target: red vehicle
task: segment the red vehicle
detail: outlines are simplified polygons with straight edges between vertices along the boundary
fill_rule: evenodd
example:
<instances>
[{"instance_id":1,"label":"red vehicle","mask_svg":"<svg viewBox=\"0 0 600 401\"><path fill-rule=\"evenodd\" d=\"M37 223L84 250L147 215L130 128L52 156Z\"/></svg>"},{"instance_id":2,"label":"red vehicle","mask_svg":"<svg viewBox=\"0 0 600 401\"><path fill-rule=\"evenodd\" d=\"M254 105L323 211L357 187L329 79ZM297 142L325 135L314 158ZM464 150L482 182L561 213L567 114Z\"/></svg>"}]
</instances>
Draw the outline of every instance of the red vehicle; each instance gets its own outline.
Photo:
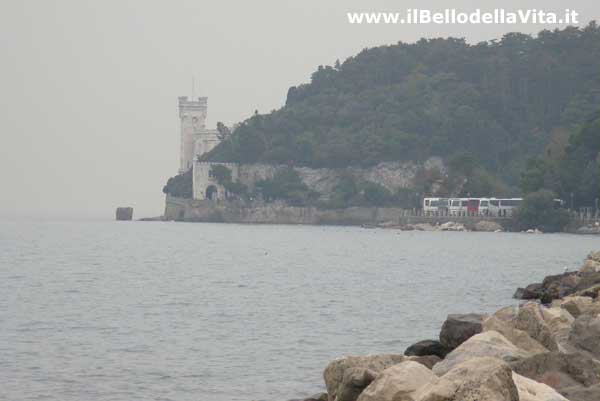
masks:
<instances>
[{"instance_id":1,"label":"red vehicle","mask_svg":"<svg viewBox=\"0 0 600 401\"><path fill-rule=\"evenodd\" d=\"M467 210L468 214L478 214L479 210L480 203L480 199L476 198L471 198L473 199L468 199L467 204Z\"/></svg>"}]
</instances>

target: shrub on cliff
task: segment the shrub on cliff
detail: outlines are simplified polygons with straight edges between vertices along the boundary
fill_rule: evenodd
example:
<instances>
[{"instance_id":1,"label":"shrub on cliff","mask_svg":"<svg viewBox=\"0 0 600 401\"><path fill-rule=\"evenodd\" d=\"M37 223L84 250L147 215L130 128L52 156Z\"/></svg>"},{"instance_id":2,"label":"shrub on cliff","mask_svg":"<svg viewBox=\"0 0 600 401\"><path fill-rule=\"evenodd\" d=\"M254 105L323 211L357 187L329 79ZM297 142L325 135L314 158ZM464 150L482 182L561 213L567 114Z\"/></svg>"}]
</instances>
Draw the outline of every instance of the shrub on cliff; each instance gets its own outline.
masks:
<instances>
[{"instance_id":1,"label":"shrub on cliff","mask_svg":"<svg viewBox=\"0 0 600 401\"><path fill-rule=\"evenodd\" d=\"M522 205L518 208L513 217L513 224L515 229L520 231L530 229L539 229L545 232L553 232L562 231L568 222L569 216L566 210L556 207L554 200L557 196L554 192L544 189L528 194L524 199Z\"/></svg>"},{"instance_id":2,"label":"shrub on cliff","mask_svg":"<svg viewBox=\"0 0 600 401\"><path fill-rule=\"evenodd\" d=\"M262 195L266 201L283 200L292 205L301 206L311 204L319 197L319 193L310 189L302 180L296 171L292 168L284 168L277 171L271 179L260 180L256 184L257 192Z\"/></svg>"},{"instance_id":3,"label":"shrub on cliff","mask_svg":"<svg viewBox=\"0 0 600 401\"><path fill-rule=\"evenodd\" d=\"M392 193L385 187L377 183L368 181L364 184L362 192L365 203L370 206L383 206L393 201Z\"/></svg>"},{"instance_id":4,"label":"shrub on cliff","mask_svg":"<svg viewBox=\"0 0 600 401\"><path fill-rule=\"evenodd\" d=\"M247 194L247 186L241 183L237 182L233 182L232 177L232 173L230 169L226 166L222 165L215 165L211 167L211 174L217 181L220 184L230 193L240 196Z\"/></svg>"},{"instance_id":5,"label":"shrub on cliff","mask_svg":"<svg viewBox=\"0 0 600 401\"><path fill-rule=\"evenodd\" d=\"M232 173L230 169L226 166L224 165L213 165L211 168L211 175L216 179L218 183L222 185L227 182L231 182L232 180Z\"/></svg>"},{"instance_id":6,"label":"shrub on cliff","mask_svg":"<svg viewBox=\"0 0 600 401\"><path fill-rule=\"evenodd\" d=\"M247 186L241 183L237 182L227 182L223 184L224 188L230 193L240 196L243 196L247 194Z\"/></svg>"},{"instance_id":7,"label":"shrub on cliff","mask_svg":"<svg viewBox=\"0 0 600 401\"><path fill-rule=\"evenodd\" d=\"M336 185L334 186L333 191L332 199L335 199L339 203L343 205L351 203L359 194L359 186L353 176L349 174L343 174L339 179Z\"/></svg>"},{"instance_id":8,"label":"shrub on cliff","mask_svg":"<svg viewBox=\"0 0 600 401\"><path fill-rule=\"evenodd\" d=\"M184 198L193 198L192 170L191 169L186 172L182 174L177 175L173 177L169 178L167 184L163 188L163 193L168 194L175 197Z\"/></svg>"},{"instance_id":9,"label":"shrub on cliff","mask_svg":"<svg viewBox=\"0 0 600 401\"><path fill-rule=\"evenodd\" d=\"M338 180L327 200L319 202L317 206L324 209L332 209L345 208L353 206L391 206L407 208L407 209L420 207L420 199L419 195L414 189L404 188L399 188L394 194L382 185L372 181L364 180L360 181L350 174L343 174Z\"/></svg>"},{"instance_id":10,"label":"shrub on cliff","mask_svg":"<svg viewBox=\"0 0 600 401\"><path fill-rule=\"evenodd\" d=\"M343 173L333 188L332 192L329 196L329 200L318 202L318 207L324 209L338 209L358 205L362 203L361 189L359 184L353 175L348 173Z\"/></svg>"}]
</instances>

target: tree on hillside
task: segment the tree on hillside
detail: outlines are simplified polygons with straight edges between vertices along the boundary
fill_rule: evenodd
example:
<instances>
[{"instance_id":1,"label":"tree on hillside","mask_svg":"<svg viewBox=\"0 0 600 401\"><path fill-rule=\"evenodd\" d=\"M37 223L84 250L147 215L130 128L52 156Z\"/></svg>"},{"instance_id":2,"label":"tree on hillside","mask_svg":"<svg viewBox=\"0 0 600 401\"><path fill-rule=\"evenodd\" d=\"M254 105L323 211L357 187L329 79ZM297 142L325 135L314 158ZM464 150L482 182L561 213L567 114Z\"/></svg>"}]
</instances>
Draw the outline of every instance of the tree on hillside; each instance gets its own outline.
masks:
<instances>
[{"instance_id":1,"label":"tree on hillside","mask_svg":"<svg viewBox=\"0 0 600 401\"><path fill-rule=\"evenodd\" d=\"M223 185L223 184L232 180L232 172L227 166L218 164L211 166L210 175L215 179L216 179L219 184Z\"/></svg>"},{"instance_id":2,"label":"tree on hillside","mask_svg":"<svg viewBox=\"0 0 600 401\"><path fill-rule=\"evenodd\" d=\"M570 136L568 145L560 157L556 160L547 157L530 160L521 177L521 187L525 193L544 189L553 190L563 199L573 198L575 207L590 207L595 205L596 199L600 198L600 112L598 112Z\"/></svg>"},{"instance_id":3,"label":"tree on hillside","mask_svg":"<svg viewBox=\"0 0 600 401\"><path fill-rule=\"evenodd\" d=\"M257 191L266 201L281 200L286 201L292 205L299 206L303 206L311 204L318 198L319 194L315 191L311 190L302 180L297 171L292 168L282 168L277 170L272 178L260 180L256 184Z\"/></svg>"},{"instance_id":4,"label":"tree on hillside","mask_svg":"<svg viewBox=\"0 0 600 401\"><path fill-rule=\"evenodd\" d=\"M529 194L524 198L522 205L518 208L513 216L513 226L519 231L531 229L539 229L544 232L555 232L562 231L568 222L569 216L566 210L557 207L554 201L556 195L554 192L543 189Z\"/></svg>"},{"instance_id":5,"label":"tree on hillside","mask_svg":"<svg viewBox=\"0 0 600 401\"><path fill-rule=\"evenodd\" d=\"M364 198L366 204L370 206L383 206L391 202L393 198L391 193L388 189L381 185L377 183L373 182L366 182L363 187L362 191Z\"/></svg>"},{"instance_id":6,"label":"tree on hillside","mask_svg":"<svg viewBox=\"0 0 600 401\"><path fill-rule=\"evenodd\" d=\"M243 184L238 182L234 182L232 178L232 172L227 166L218 164L211 166L210 175L231 194L234 194L239 196L246 195L247 191L247 187Z\"/></svg>"},{"instance_id":7,"label":"tree on hillside","mask_svg":"<svg viewBox=\"0 0 600 401\"><path fill-rule=\"evenodd\" d=\"M168 194L175 197L186 198L193 198L192 170L190 169L184 173L177 175L173 177L169 178L167 184L163 188L163 193Z\"/></svg>"},{"instance_id":8,"label":"tree on hillside","mask_svg":"<svg viewBox=\"0 0 600 401\"><path fill-rule=\"evenodd\" d=\"M217 136L220 141L223 141L229 138L231 134L230 130L225 124L221 122L217 122Z\"/></svg>"},{"instance_id":9,"label":"tree on hillside","mask_svg":"<svg viewBox=\"0 0 600 401\"><path fill-rule=\"evenodd\" d=\"M560 183L557 174L557 166L550 161L539 158L528 160L526 169L521 175L520 184L521 188L525 194L537 191L543 189L548 189L557 191L560 187Z\"/></svg>"}]
</instances>

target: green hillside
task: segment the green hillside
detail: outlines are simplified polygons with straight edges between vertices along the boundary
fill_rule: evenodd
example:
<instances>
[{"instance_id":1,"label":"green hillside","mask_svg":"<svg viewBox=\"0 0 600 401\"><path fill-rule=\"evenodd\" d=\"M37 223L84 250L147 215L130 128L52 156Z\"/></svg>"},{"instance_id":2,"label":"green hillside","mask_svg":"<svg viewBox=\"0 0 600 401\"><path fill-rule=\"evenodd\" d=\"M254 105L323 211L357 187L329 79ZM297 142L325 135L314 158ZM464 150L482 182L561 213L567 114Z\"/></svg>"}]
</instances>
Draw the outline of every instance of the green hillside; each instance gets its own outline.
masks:
<instances>
[{"instance_id":1,"label":"green hillside","mask_svg":"<svg viewBox=\"0 0 600 401\"><path fill-rule=\"evenodd\" d=\"M572 135L563 151L559 153L547 151L543 156L529 161L528 167L521 177L521 185L525 193L544 189L551 189L563 199L575 207L591 207L595 208L599 206L600 196L600 112L597 112Z\"/></svg>"},{"instance_id":2,"label":"green hillside","mask_svg":"<svg viewBox=\"0 0 600 401\"><path fill-rule=\"evenodd\" d=\"M362 50L359 54L333 66L321 66L312 74L310 83L289 88L284 107L267 114L256 114L241 123L229 138L203 158L214 161L257 162L324 167L340 167L352 165L367 165L390 160L422 160L430 156L441 156L447 160L473 160L481 170L510 185L517 185L529 159L567 142L568 135L600 108L600 30L595 22L582 29L571 27L562 30L542 31L535 37L517 33L508 34L499 40L470 45L461 39L423 39L413 44L402 43Z\"/></svg>"}]
</instances>

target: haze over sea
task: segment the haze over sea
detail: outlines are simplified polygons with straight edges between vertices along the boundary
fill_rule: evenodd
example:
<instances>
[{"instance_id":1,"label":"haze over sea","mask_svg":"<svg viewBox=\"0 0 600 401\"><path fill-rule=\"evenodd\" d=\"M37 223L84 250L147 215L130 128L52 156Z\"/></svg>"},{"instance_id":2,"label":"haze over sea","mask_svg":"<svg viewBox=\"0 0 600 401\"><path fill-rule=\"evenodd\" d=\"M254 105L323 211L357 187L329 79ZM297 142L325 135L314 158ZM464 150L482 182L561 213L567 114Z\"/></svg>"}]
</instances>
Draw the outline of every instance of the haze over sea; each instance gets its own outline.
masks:
<instances>
[{"instance_id":1,"label":"haze over sea","mask_svg":"<svg viewBox=\"0 0 600 401\"><path fill-rule=\"evenodd\" d=\"M513 233L410 232L390 230L337 227L117 222L11 222L2 222L0 233L0 400L28 400L208 400L217 401L284 400L309 395L323 389L321 372L330 360L347 354L400 353L414 341L436 337L447 313L489 312L517 302L510 298L517 287L579 265L589 251L600 249L598 238L560 234L532 235Z\"/></svg>"}]
</instances>

